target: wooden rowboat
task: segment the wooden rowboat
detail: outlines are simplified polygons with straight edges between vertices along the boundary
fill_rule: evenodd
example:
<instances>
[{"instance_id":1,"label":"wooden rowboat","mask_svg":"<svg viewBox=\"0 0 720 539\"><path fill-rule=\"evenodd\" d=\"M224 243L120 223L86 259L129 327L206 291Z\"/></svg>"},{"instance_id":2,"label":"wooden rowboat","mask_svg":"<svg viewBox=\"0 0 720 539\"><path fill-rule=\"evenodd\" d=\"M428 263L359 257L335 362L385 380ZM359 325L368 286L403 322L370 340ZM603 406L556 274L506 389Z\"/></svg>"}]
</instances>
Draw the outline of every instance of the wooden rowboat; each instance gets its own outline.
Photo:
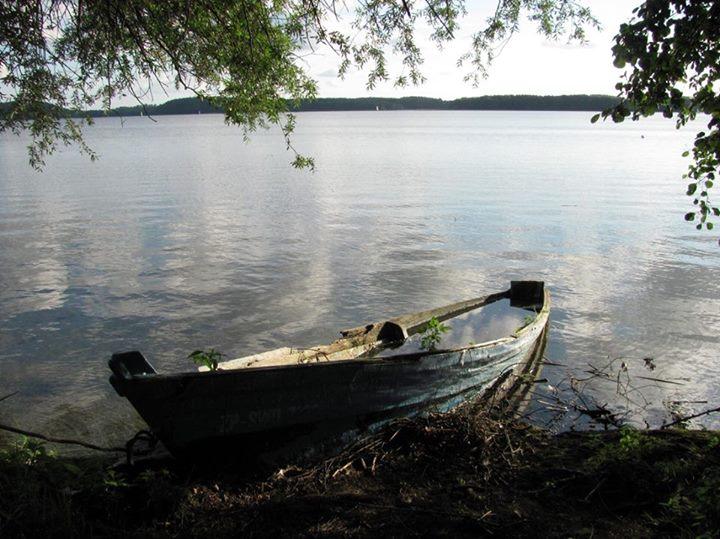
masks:
<instances>
[{"instance_id":1,"label":"wooden rowboat","mask_svg":"<svg viewBox=\"0 0 720 539\"><path fill-rule=\"evenodd\" d=\"M114 354L108 365L113 373L109 380L119 395L127 398L170 452L179 458L198 459L232 457L283 456L333 447L394 418L431 410L446 410L492 387L494 399L518 399L517 381L535 372L542 355L551 299L542 282L517 281L506 291L340 332L343 337L328 345L302 349L284 348L220 363L216 370L159 375L139 351ZM434 348L406 352L408 343L417 342L432 319L452 324L502 300L509 300L509 305L522 308L527 320L508 335L485 342L443 348L443 341Z\"/></svg>"}]
</instances>

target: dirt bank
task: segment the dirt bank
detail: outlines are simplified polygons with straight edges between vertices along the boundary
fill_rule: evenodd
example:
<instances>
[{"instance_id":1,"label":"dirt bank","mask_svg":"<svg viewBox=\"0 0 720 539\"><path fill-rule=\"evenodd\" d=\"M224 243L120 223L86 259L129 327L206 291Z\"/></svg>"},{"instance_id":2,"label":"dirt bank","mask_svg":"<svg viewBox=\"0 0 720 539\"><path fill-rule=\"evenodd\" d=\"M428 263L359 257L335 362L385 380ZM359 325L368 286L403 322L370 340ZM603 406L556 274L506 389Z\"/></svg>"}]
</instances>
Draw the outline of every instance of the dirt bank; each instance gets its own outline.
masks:
<instances>
[{"instance_id":1,"label":"dirt bank","mask_svg":"<svg viewBox=\"0 0 720 539\"><path fill-rule=\"evenodd\" d=\"M360 537L428 535L475 536L481 535L565 537L715 535L720 528L720 438L719 432L623 430L603 433L575 433L553 436L518 422L497 418L467 407L454 413L398 422L372 438L358 442L333 459L305 467L289 466L273 470L247 469L217 472L188 469L169 463L130 472L111 468L108 460L59 458L47 454L47 448L28 441L4 450L0 459L0 535L6 537L29 536L236 536L356 536Z\"/></svg>"}]
</instances>

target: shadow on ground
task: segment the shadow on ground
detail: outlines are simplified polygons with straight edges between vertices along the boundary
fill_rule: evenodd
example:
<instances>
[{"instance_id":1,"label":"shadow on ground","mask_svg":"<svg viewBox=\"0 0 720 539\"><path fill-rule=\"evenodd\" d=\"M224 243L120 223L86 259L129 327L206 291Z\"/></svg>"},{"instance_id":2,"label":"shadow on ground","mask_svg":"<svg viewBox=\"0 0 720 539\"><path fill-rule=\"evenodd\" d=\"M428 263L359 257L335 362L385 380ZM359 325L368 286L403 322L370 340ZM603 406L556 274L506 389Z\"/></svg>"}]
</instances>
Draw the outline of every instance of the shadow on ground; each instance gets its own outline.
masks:
<instances>
[{"instance_id":1,"label":"shadow on ground","mask_svg":"<svg viewBox=\"0 0 720 539\"><path fill-rule=\"evenodd\" d=\"M0 533L3 537L44 536L128 536L149 537L204 536L357 536L400 535L589 537L594 536L714 536L720 528L720 433L714 432L672 430L656 431L618 430L604 433L582 432L554 436L521 423L467 407L452 413L396 422L384 430L345 449L340 455L313 465L283 467L272 470L225 468L223 472L186 468L172 462L160 462L130 470L117 467L104 458L70 458L51 455L46 446L23 439L1 451L0 460Z\"/></svg>"}]
</instances>

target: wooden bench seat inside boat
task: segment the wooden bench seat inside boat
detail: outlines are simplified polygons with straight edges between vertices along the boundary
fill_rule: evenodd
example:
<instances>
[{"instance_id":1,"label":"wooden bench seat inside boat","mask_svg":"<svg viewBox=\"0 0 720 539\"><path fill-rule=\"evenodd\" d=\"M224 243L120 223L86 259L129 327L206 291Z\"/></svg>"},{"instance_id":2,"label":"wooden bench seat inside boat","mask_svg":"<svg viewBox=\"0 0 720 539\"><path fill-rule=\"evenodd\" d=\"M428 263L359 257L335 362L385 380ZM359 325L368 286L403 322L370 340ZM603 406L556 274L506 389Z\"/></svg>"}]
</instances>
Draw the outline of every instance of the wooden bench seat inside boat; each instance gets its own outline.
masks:
<instances>
[{"instance_id":1,"label":"wooden bench seat inside boat","mask_svg":"<svg viewBox=\"0 0 720 539\"><path fill-rule=\"evenodd\" d=\"M308 348L296 348L284 347L244 357L218 363L218 370L226 370L310 363L326 361L334 361L354 359L383 343L379 340L368 343L355 344L351 339L340 339L331 344ZM207 371L208 367L200 366L198 371Z\"/></svg>"}]
</instances>

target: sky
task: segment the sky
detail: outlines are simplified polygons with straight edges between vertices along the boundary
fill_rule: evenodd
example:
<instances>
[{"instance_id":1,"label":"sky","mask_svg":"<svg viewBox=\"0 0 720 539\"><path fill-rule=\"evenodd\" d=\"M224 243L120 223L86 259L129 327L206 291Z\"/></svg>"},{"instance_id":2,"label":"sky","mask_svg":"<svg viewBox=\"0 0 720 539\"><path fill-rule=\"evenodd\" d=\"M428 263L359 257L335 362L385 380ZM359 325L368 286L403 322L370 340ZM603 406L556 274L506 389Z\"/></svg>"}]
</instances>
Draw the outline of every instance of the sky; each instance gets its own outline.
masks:
<instances>
[{"instance_id":1,"label":"sky","mask_svg":"<svg viewBox=\"0 0 720 539\"><path fill-rule=\"evenodd\" d=\"M614 69L611 51L613 39L621 23L630 20L632 11L642 0L586 0L585 4L589 6L602 26L601 30L589 30L586 44L568 44L564 38L554 42L538 35L533 21L523 20L518 33L513 36L489 69L489 77L480 81L477 87L463 81L464 69L456 67L457 59L469 49L471 33L483 26L485 21L494 11L498 0L468 0L466 5L468 13L461 21L457 39L440 51L429 41L426 29L419 27L418 43L423 51L425 62L422 70L427 80L423 85L395 88L391 82L378 84L371 92L366 89L367 71L353 71L342 80L336 77L340 59L331 50L319 50L304 58L304 66L310 76L318 82L319 97L386 97L423 96L447 99L486 95L519 94L551 95L574 94L616 94L614 87L622 71ZM152 102L161 103L170 99L192 95L171 89L166 93L154 90ZM389 70L391 75L400 73L401 59L389 57ZM115 100L114 106L136 104L131 97Z\"/></svg>"},{"instance_id":2,"label":"sky","mask_svg":"<svg viewBox=\"0 0 720 539\"><path fill-rule=\"evenodd\" d=\"M366 73L355 72L341 81L336 77L337 57L326 51L308 58L307 71L317 80L321 97L353 97L372 96L395 97L418 95L448 99L468 96L514 94L558 95L565 94L615 94L614 86L617 82L621 71L613 67L611 48L620 23L630 20L633 8L640 4L640 0L590 0L586 2L603 27L600 31L590 30L587 44L568 44L566 40L552 41L539 35L532 21L523 20L519 31L509 42L491 66L488 78L481 81L478 87L463 81L464 69L456 67L457 59L468 49L472 32L481 27L486 19L494 10L497 0L469 0L467 5L468 13L461 21L459 32L456 41L439 52L425 37L422 49L425 55L423 72L428 81L417 87L395 88L391 82L380 84L371 92L365 89ZM389 64L392 73L398 73L400 62L396 60Z\"/></svg>"},{"instance_id":3,"label":"sky","mask_svg":"<svg viewBox=\"0 0 720 539\"><path fill-rule=\"evenodd\" d=\"M319 97L386 97L423 96L447 99L486 95L519 94L551 95L574 94L616 94L614 87L622 71L614 69L611 51L613 39L621 23L630 20L633 8L640 4L642 0L584 0L602 25L602 30L589 29L586 44L568 43L563 39L552 41L539 35L533 22L526 19L521 21L520 31L512 37L489 69L489 77L480 81L477 87L462 80L467 71L456 66L458 58L469 49L471 35L483 26L487 18L493 13L498 0L466 0L467 15L460 20L460 28L455 40L440 51L429 41L427 27L418 26L417 40L425 58L422 71L427 80L423 85L397 88L390 82L378 84L372 91L366 89L367 71L352 71L342 80L336 76L340 60L330 49L320 49L303 59L305 70L318 83ZM171 99L193 95L188 92L176 90L170 86L165 93L154 84L152 97L148 102L161 103ZM401 59L388 55L390 76L400 74ZM135 105L136 101L130 96L114 100L113 106Z\"/></svg>"}]
</instances>

